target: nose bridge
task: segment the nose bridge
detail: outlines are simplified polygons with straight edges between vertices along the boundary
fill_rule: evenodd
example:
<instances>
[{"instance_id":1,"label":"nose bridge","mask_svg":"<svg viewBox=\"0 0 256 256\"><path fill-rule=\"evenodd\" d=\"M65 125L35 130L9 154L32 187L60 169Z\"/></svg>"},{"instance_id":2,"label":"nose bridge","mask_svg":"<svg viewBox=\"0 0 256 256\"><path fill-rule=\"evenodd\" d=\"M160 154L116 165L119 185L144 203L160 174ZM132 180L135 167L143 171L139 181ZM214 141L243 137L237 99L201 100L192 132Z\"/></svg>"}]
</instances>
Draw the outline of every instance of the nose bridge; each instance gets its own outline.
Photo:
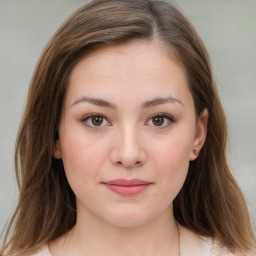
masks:
<instances>
[{"instance_id":1,"label":"nose bridge","mask_svg":"<svg viewBox=\"0 0 256 256\"><path fill-rule=\"evenodd\" d=\"M135 125L125 125L127 126L123 127L121 134L121 140L120 151L125 155L130 156L134 155L134 157L139 150L139 144L140 144L138 140L138 133L139 133L138 129L136 129Z\"/></svg>"},{"instance_id":2,"label":"nose bridge","mask_svg":"<svg viewBox=\"0 0 256 256\"><path fill-rule=\"evenodd\" d=\"M127 123L119 127L117 134L116 133L115 144L114 155L113 160L115 164L122 165L126 167L140 166L140 165L144 164L146 158L146 154L143 145L139 127L135 124L129 123Z\"/></svg>"}]
</instances>

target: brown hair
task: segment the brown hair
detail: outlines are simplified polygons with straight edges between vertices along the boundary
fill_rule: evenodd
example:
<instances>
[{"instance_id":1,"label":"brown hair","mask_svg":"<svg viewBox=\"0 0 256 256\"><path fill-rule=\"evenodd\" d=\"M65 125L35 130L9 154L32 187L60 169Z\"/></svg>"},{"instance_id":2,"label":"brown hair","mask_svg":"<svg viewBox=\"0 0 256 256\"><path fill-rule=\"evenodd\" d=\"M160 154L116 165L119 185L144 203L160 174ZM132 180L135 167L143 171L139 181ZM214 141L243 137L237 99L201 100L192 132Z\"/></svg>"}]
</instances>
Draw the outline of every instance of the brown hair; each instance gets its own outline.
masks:
<instances>
[{"instance_id":1,"label":"brown hair","mask_svg":"<svg viewBox=\"0 0 256 256\"><path fill-rule=\"evenodd\" d=\"M1 255L8 251L12 253L27 252L32 252L44 244L60 236L72 228L76 222L76 207L75 196L70 187L65 176L62 161L53 158L55 140L57 139L60 116L70 73L77 62L92 50L108 44L123 43L133 39L149 40L157 40L173 51L178 57L186 71L190 90L194 100L197 116L207 107L209 114L208 128L206 142L197 159L190 163L188 175L184 185L174 202L174 216L179 223L197 233L208 236L217 236L229 247L245 251L252 249L255 240L245 200L227 165L226 154L227 130L225 117L212 76L209 57L204 45L196 31L186 18L172 4L158 0L94 0L81 8L68 19L55 34L42 54L34 73L28 94L27 103L17 139L15 160L16 172L20 193L19 201L6 233L1 251Z\"/></svg>"}]
</instances>

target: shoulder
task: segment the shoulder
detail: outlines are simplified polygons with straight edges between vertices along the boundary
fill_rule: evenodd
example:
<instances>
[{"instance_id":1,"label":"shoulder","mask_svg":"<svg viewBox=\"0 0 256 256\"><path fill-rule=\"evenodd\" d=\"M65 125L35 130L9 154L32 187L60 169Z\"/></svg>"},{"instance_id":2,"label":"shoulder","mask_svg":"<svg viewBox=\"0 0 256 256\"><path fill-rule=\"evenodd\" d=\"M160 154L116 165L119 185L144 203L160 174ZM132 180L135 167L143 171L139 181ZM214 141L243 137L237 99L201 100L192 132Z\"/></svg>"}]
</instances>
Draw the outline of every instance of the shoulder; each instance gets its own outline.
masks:
<instances>
[{"instance_id":1,"label":"shoulder","mask_svg":"<svg viewBox=\"0 0 256 256\"><path fill-rule=\"evenodd\" d=\"M211 237L207 237L201 236L186 228L184 226L178 225L180 234L180 249L181 255L187 255L206 256L210 256L210 253L212 245L212 239Z\"/></svg>"},{"instance_id":2,"label":"shoulder","mask_svg":"<svg viewBox=\"0 0 256 256\"><path fill-rule=\"evenodd\" d=\"M210 256L235 256L235 252L230 251L227 247L223 245L219 239L215 238L213 240L212 249L211 247L211 252Z\"/></svg>"},{"instance_id":3,"label":"shoulder","mask_svg":"<svg viewBox=\"0 0 256 256\"><path fill-rule=\"evenodd\" d=\"M48 245L46 245L44 246L36 252L30 255L27 256L51 256Z\"/></svg>"},{"instance_id":4,"label":"shoulder","mask_svg":"<svg viewBox=\"0 0 256 256\"><path fill-rule=\"evenodd\" d=\"M230 249L223 244L219 239L215 238L213 240L212 249L211 247L211 252L210 256L256 256L256 254L252 252L253 253L246 253L235 251L230 250Z\"/></svg>"},{"instance_id":5,"label":"shoulder","mask_svg":"<svg viewBox=\"0 0 256 256\"><path fill-rule=\"evenodd\" d=\"M28 253L30 252L24 253L16 253L12 254L6 253L0 255L1 256L51 256L48 245L47 244L41 247L41 248L34 252Z\"/></svg>"},{"instance_id":6,"label":"shoulder","mask_svg":"<svg viewBox=\"0 0 256 256\"><path fill-rule=\"evenodd\" d=\"M246 253L234 251L231 250L226 246L217 238L201 236L190 230L180 225L178 225L180 233L180 241L181 255L185 255L216 256L256 256L256 254L254 253Z\"/></svg>"}]
</instances>

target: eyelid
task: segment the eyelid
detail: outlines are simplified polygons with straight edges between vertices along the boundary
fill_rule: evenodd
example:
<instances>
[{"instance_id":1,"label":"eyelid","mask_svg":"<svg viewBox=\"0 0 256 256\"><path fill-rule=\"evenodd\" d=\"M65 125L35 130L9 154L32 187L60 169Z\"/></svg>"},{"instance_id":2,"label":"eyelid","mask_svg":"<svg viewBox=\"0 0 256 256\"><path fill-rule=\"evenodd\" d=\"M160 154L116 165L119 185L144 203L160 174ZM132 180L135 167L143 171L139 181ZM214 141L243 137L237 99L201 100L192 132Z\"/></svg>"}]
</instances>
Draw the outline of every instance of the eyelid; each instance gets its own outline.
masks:
<instances>
[{"instance_id":1,"label":"eyelid","mask_svg":"<svg viewBox=\"0 0 256 256\"><path fill-rule=\"evenodd\" d=\"M103 125L97 126L85 124L84 125L92 129L101 129L106 126L110 126L112 125L110 121L102 114L98 113L90 113L83 117L81 121L84 123L89 119L93 117L101 117L106 120L108 124L107 125ZM146 124L155 117L160 117L158 116L165 118L163 119L168 119L169 123L174 123L175 121L175 120L172 115L168 115L170 114L159 112L161 113L156 113L150 116L146 122L145 124ZM153 127L159 129L163 129L168 127L172 124L167 124L169 125L162 126L152 125ZM147 125L147 126L151 126L151 125Z\"/></svg>"},{"instance_id":2,"label":"eyelid","mask_svg":"<svg viewBox=\"0 0 256 256\"><path fill-rule=\"evenodd\" d=\"M174 123L175 121L174 117L173 116L166 113L159 112L161 113L158 113L151 115L146 123L150 121L151 119L152 121L152 118L160 116L161 117L167 118L170 121L168 122ZM172 124L169 124L165 126L156 126L152 125L153 127L159 129L163 129L168 127Z\"/></svg>"},{"instance_id":3,"label":"eyelid","mask_svg":"<svg viewBox=\"0 0 256 256\"><path fill-rule=\"evenodd\" d=\"M96 126L85 124L84 124L85 126L95 130L97 129L101 129L101 128L106 126L110 126L111 124L108 120L103 114L97 113L90 113L83 117L81 121L84 123L89 119L93 117L101 117L107 121L109 123L106 125Z\"/></svg>"}]
</instances>

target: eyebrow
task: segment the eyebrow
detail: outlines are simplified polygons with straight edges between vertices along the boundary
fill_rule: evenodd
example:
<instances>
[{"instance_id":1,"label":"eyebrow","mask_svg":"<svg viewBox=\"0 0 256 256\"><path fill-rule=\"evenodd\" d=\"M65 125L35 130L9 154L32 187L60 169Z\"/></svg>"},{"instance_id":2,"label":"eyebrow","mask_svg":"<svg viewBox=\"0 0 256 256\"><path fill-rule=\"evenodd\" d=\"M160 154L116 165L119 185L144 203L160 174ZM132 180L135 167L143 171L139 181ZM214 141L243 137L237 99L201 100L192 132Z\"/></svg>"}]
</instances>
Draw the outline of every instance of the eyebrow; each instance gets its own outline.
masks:
<instances>
[{"instance_id":1,"label":"eyebrow","mask_svg":"<svg viewBox=\"0 0 256 256\"><path fill-rule=\"evenodd\" d=\"M74 103L70 106L78 105L76 104L83 103L88 103L99 106L113 109L117 109L117 106L114 104L99 98L95 98L87 97L83 96L74 101ZM142 108L147 108L163 104L168 103L178 103L181 105L183 105L181 101L177 99L172 97L167 97L169 98L156 98L152 100L144 102L142 105Z\"/></svg>"},{"instance_id":2,"label":"eyebrow","mask_svg":"<svg viewBox=\"0 0 256 256\"><path fill-rule=\"evenodd\" d=\"M180 103L178 104L183 105L181 101L177 99L172 97L167 97L169 98L158 98L148 101L144 102L142 105L143 108L146 108L162 104L169 103Z\"/></svg>"},{"instance_id":3,"label":"eyebrow","mask_svg":"<svg viewBox=\"0 0 256 256\"><path fill-rule=\"evenodd\" d=\"M111 103L99 98L93 98L82 96L84 97L79 98L76 100L75 101L71 106L78 105L76 104L83 103L88 103L99 106L104 107L112 108L113 109L117 109L117 106L115 104Z\"/></svg>"}]
</instances>

